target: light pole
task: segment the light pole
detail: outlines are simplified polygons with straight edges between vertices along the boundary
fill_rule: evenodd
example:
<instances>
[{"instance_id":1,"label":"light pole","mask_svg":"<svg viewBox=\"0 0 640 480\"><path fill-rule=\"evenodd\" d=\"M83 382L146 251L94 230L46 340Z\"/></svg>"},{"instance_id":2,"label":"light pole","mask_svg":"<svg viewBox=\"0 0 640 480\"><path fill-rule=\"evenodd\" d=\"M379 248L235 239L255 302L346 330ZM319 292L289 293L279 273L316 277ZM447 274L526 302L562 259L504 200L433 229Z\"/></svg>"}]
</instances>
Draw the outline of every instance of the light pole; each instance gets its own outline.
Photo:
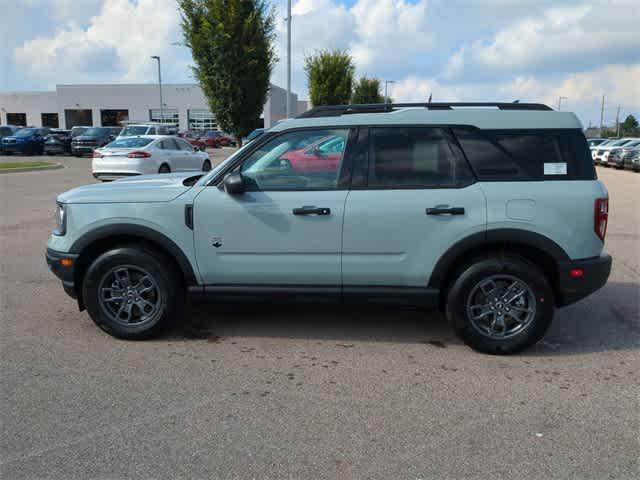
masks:
<instances>
[{"instance_id":1,"label":"light pole","mask_svg":"<svg viewBox=\"0 0 640 480\"><path fill-rule=\"evenodd\" d=\"M286 118L290 118L291 114L291 0L288 0L287 5L287 16L286 20L287 24L287 76L286 109Z\"/></svg>"},{"instance_id":2,"label":"light pole","mask_svg":"<svg viewBox=\"0 0 640 480\"><path fill-rule=\"evenodd\" d=\"M390 80L385 80L385 84L384 103L389 103L388 100L388 93L387 95L388 89L388 84L392 84L396 83L396 81Z\"/></svg>"},{"instance_id":3,"label":"light pole","mask_svg":"<svg viewBox=\"0 0 640 480\"><path fill-rule=\"evenodd\" d=\"M164 123L164 113L162 91L161 67L161 65L160 56L151 56L152 59L157 60L158 64L158 81L159 85L160 107L160 117L161 123Z\"/></svg>"},{"instance_id":4,"label":"light pole","mask_svg":"<svg viewBox=\"0 0 640 480\"><path fill-rule=\"evenodd\" d=\"M565 96L559 96L558 99L558 111L562 110L561 109L561 104L562 100L566 100L569 98Z\"/></svg>"}]
</instances>

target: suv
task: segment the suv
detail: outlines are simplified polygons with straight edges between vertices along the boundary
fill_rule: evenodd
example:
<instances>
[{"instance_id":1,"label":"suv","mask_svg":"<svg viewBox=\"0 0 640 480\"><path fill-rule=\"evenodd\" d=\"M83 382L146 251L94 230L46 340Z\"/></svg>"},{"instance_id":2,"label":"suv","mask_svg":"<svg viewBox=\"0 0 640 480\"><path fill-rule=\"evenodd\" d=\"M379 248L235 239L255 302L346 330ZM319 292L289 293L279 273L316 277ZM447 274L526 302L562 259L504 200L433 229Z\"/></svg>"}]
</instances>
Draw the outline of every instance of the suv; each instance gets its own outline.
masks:
<instances>
[{"instance_id":1,"label":"suv","mask_svg":"<svg viewBox=\"0 0 640 480\"><path fill-rule=\"evenodd\" d=\"M118 138L149 135L170 135L175 128L170 125L158 124L129 124L122 129L119 133Z\"/></svg>"},{"instance_id":2,"label":"suv","mask_svg":"<svg viewBox=\"0 0 640 480\"><path fill-rule=\"evenodd\" d=\"M118 127L90 127L79 135L74 137L71 143L71 151L76 156L81 156L85 154L92 154L95 149L102 147L113 141L117 136L121 129Z\"/></svg>"},{"instance_id":3,"label":"suv","mask_svg":"<svg viewBox=\"0 0 640 480\"><path fill-rule=\"evenodd\" d=\"M28 127L17 130L13 135L2 137L2 150L4 154L20 153L30 155L39 155L43 154L45 137L47 136L50 130L49 128L41 128Z\"/></svg>"},{"instance_id":4,"label":"suv","mask_svg":"<svg viewBox=\"0 0 640 480\"><path fill-rule=\"evenodd\" d=\"M48 240L46 258L51 270L61 279L64 288L99 326L114 336L133 339L153 336L177 316L184 295L225 300L364 302L418 305L443 309L455 332L468 344L481 352L511 353L532 345L546 333L555 309L576 302L605 285L611 269L611 256L602 253L608 217L608 192L596 176L582 128L575 115L537 104L464 104L429 104L322 106L280 123L233 154L210 172L146 176L77 188L60 195L57 201L57 227Z\"/></svg>"}]
</instances>

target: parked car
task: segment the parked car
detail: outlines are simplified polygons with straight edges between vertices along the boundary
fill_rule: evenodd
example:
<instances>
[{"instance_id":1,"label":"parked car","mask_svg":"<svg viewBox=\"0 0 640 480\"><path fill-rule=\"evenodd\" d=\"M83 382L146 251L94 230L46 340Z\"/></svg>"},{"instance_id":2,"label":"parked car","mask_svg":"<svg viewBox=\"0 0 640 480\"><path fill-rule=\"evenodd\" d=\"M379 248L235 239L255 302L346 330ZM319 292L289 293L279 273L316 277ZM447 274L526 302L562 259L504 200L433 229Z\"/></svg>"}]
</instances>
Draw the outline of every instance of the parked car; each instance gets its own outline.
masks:
<instances>
[{"instance_id":1,"label":"parked car","mask_svg":"<svg viewBox=\"0 0 640 480\"><path fill-rule=\"evenodd\" d=\"M258 128L254 130L244 139L245 144L246 143L247 143L254 140L260 136L265 132L265 128Z\"/></svg>"},{"instance_id":2,"label":"parked car","mask_svg":"<svg viewBox=\"0 0 640 480\"><path fill-rule=\"evenodd\" d=\"M589 147L595 147L608 140L605 138L587 138L587 142Z\"/></svg>"},{"instance_id":3,"label":"parked car","mask_svg":"<svg viewBox=\"0 0 640 480\"><path fill-rule=\"evenodd\" d=\"M355 105L316 108L277 126L236 152L208 174L178 173L148 176L80 187L61 194L57 200L57 225L47 244L46 260L65 288L100 328L117 337L133 339L152 337L178 316L183 294L220 300L299 301L320 300L418 305L443 309L455 332L468 344L479 351L504 354L524 349L542 338L551 323L555 308L572 304L604 286L611 270L611 257L603 252L608 216L608 192L597 178L580 122L572 112L558 112L539 104L495 104L483 110L479 104L437 104L387 105L379 110ZM330 137L342 139L340 160L332 170L299 171L281 163L282 157L306 144Z\"/></svg>"},{"instance_id":4,"label":"parked car","mask_svg":"<svg viewBox=\"0 0 640 480\"><path fill-rule=\"evenodd\" d=\"M45 138L44 147L44 152L46 155L67 154L71 154L71 143L72 139L70 130L58 129L51 129L49 133Z\"/></svg>"},{"instance_id":5,"label":"parked car","mask_svg":"<svg viewBox=\"0 0 640 480\"><path fill-rule=\"evenodd\" d=\"M84 132L90 128L93 128L90 126L75 126L71 128L71 135L72 139L73 139L79 136L84 133Z\"/></svg>"},{"instance_id":6,"label":"parked car","mask_svg":"<svg viewBox=\"0 0 640 480\"><path fill-rule=\"evenodd\" d=\"M183 139L172 136L136 136L119 138L104 147L94 151L92 165L92 172L94 177L101 180L114 180L121 177L157 173L167 173L185 171L211 171L211 162L207 153L196 150Z\"/></svg>"},{"instance_id":7,"label":"parked car","mask_svg":"<svg viewBox=\"0 0 640 480\"><path fill-rule=\"evenodd\" d=\"M225 134L218 130L212 130L207 132L198 139L205 142L208 147L217 148L227 146L236 146L236 141L232 136Z\"/></svg>"},{"instance_id":8,"label":"parked car","mask_svg":"<svg viewBox=\"0 0 640 480\"><path fill-rule=\"evenodd\" d=\"M117 136L120 130L118 127L91 127L73 139L71 144L72 152L75 156L80 156L93 153L94 149L99 148L113 141Z\"/></svg>"},{"instance_id":9,"label":"parked car","mask_svg":"<svg viewBox=\"0 0 640 480\"><path fill-rule=\"evenodd\" d=\"M297 172L309 172L313 173L328 172L334 172L340 163L345 146L346 139L340 135L328 135L300 148L290 150L279 157L281 168L291 169Z\"/></svg>"},{"instance_id":10,"label":"parked car","mask_svg":"<svg viewBox=\"0 0 640 480\"><path fill-rule=\"evenodd\" d=\"M18 153L32 155L40 155L43 153L44 139L49 132L49 128L39 128L30 127L17 130L13 135L2 138L2 150L4 154L9 154Z\"/></svg>"},{"instance_id":11,"label":"parked car","mask_svg":"<svg viewBox=\"0 0 640 480\"><path fill-rule=\"evenodd\" d=\"M620 169L624 168L624 157L630 150L635 148L640 147L640 139L638 139L627 143L622 147L615 147L608 151L607 159L605 165Z\"/></svg>"},{"instance_id":12,"label":"parked car","mask_svg":"<svg viewBox=\"0 0 640 480\"><path fill-rule=\"evenodd\" d=\"M608 142L606 145L602 144L597 147L595 158L595 162L600 165L607 166L608 159L609 153L612 149L617 147L621 147L637 139L633 138L624 138Z\"/></svg>"},{"instance_id":13,"label":"parked car","mask_svg":"<svg viewBox=\"0 0 640 480\"><path fill-rule=\"evenodd\" d=\"M635 147L637 148L629 149L623 157L623 168L635 171L637 172L640 171L640 147Z\"/></svg>"},{"instance_id":14,"label":"parked car","mask_svg":"<svg viewBox=\"0 0 640 480\"><path fill-rule=\"evenodd\" d=\"M176 128L169 125L159 124L131 124L124 127L120 132L118 136L121 137L141 136L148 135L171 135Z\"/></svg>"},{"instance_id":15,"label":"parked car","mask_svg":"<svg viewBox=\"0 0 640 480\"><path fill-rule=\"evenodd\" d=\"M0 155L2 152L2 139L5 137L11 136L15 134L21 127L18 127L10 125L1 125L0 128Z\"/></svg>"},{"instance_id":16,"label":"parked car","mask_svg":"<svg viewBox=\"0 0 640 480\"><path fill-rule=\"evenodd\" d=\"M186 131L188 132L182 132L177 135L186 141L193 147L197 150L205 151L207 146L205 142L197 138L197 136L192 132Z\"/></svg>"}]
</instances>

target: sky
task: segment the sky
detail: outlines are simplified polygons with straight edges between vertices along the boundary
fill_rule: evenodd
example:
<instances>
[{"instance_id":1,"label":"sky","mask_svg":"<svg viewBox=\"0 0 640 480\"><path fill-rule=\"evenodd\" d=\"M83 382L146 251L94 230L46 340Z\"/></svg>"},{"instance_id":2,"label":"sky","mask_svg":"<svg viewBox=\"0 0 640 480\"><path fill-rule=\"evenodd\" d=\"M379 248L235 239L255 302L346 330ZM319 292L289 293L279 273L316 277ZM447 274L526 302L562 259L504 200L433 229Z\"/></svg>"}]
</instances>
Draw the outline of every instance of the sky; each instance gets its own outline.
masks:
<instances>
[{"instance_id":1,"label":"sky","mask_svg":"<svg viewBox=\"0 0 640 480\"><path fill-rule=\"evenodd\" d=\"M640 117L640 8L635 0L293 0L292 21L292 89L303 99L308 98L303 58L321 49L346 49L354 56L357 77L364 75L390 81L389 93L396 102L424 102L433 94L433 101L539 101L557 108L558 98L563 96L562 109L576 112L585 126L600 124L600 104L605 94L605 123L613 124L619 106L621 119L630 113ZM192 62L188 49L181 45L180 17L174 0L0 0L0 91L49 90L57 84L156 82L156 66L149 56L161 55L164 83L193 82L190 66ZM286 86L286 0L273 0L276 16L278 62L272 76L272 83Z\"/></svg>"}]
</instances>

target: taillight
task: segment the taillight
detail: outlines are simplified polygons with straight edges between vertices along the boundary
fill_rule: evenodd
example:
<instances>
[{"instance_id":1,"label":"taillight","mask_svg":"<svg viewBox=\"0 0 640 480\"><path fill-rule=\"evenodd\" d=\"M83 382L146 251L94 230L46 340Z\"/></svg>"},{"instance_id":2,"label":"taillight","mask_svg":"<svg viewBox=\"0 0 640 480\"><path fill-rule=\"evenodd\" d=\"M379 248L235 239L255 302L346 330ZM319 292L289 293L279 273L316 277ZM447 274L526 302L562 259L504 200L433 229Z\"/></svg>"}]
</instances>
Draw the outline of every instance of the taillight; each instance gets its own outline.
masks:
<instances>
[{"instance_id":1,"label":"taillight","mask_svg":"<svg viewBox=\"0 0 640 480\"><path fill-rule=\"evenodd\" d=\"M103 155L99 152L99 151L95 150L93 152L93 158L102 158Z\"/></svg>"},{"instance_id":2,"label":"taillight","mask_svg":"<svg viewBox=\"0 0 640 480\"><path fill-rule=\"evenodd\" d=\"M608 198L600 198L595 200L594 209L594 230L597 236L604 242L607 228L608 218L609 202Z\"/></svg>"},{"instance_id":3,"label":"taillight","mask_svg":"<svg viewBox=\"0 0 640 480\"><path fill-rule=\"evenodd\" d=\"M127 154L128 159L129 158L146 158L151 157L151 153L144 151L134 151Z\"/></svg>"}]
</instances>

